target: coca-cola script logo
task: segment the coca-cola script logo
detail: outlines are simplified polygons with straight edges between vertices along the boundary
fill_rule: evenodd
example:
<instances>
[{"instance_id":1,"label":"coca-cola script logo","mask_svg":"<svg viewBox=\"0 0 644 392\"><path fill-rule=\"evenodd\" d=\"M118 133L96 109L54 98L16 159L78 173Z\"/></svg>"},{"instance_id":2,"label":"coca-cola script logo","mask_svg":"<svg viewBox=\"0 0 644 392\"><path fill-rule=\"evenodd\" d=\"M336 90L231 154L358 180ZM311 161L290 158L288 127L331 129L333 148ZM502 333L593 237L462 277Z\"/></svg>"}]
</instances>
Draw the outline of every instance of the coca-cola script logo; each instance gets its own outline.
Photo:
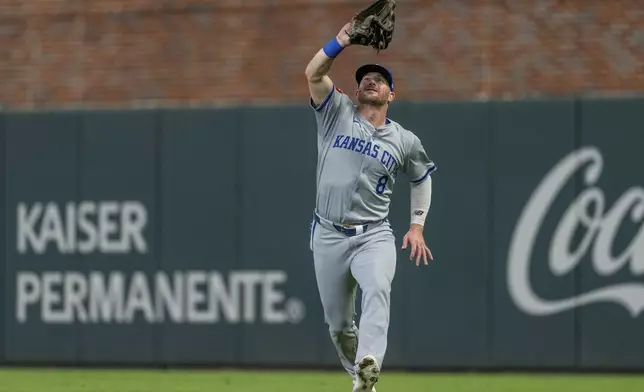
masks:
<instances>
[{"instance_id":1,"label":"coca-cola script logo","mask_svg":"<svg viewBox=\"0 0 644 392\"><path fill-rule=\"evenodd\" d=\"M628 264L632 275L642 275L644 271L644 187L632 187L626 190L612 206L606 206L604 193L596 184L603 170L603 159L599 149L592 147L587 147L571 153L558 163L544 178L531 196L522 212L510 243L507 274L507 282L510 295L517 307L528 314L538 316L550 315L588 304L600 302L613 302L624 306L634 318L644 310L644 283L629 282L603 287L569 298L554 300L543 300L532 289L529 270L533 248L539 229L553 202L563 188L579 169L584 168L583 177L585 188L567 209L553 234L550 245L548 261L551 272L557 276L565 275L576 267L584 255L590 253L594 270L601 276L610 276ZM627 247L617 255L612 254L612 243L622 223L629 218L641 227ZM580 224L586 231L577 249L571 250L571 242L576 229Z\"/></svg>"}]
</instances>

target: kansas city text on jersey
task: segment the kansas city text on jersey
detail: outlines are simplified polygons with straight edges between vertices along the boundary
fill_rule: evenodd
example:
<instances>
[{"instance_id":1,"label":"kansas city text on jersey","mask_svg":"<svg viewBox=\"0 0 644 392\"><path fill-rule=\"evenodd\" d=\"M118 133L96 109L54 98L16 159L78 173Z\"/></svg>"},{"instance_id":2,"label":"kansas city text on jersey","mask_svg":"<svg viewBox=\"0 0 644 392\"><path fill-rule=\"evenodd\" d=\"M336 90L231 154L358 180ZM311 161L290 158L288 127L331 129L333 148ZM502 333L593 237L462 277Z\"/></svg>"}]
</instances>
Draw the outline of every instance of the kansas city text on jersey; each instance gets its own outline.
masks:
<instances>
[{"instance_id":1,"label":"kansas city text on jersey","mask_svg":"<svg viewBox=\"0 0 644 392\"><path fill-rule=\"evenodd\" d=\"M334 143L332 147L335 148L342 148L369 156L375 159L379 159L381 163L385 166L391 175L395 177L399 167L399 163L393 155L385 149L383 148L381 154L381 145L367 141L357 137L342 135L337 135Z\"/></svg>"}]
</instances>

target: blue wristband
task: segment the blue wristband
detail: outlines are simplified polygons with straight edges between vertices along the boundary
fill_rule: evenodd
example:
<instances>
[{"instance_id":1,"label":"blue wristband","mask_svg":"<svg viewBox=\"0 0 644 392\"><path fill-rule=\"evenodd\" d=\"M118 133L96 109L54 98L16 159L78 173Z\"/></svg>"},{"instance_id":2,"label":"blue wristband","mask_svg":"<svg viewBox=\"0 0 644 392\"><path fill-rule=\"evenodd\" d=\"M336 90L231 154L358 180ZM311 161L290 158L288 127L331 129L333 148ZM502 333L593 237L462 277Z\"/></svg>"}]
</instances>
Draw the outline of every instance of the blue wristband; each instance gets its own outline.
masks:
<instances>
[{"instance_id":1,"label":"blue wristband","mask_svg":"<svg viewBox=\"0 0 644 392\"><path fill-rule=\"evenodd\" d=\"M335 37L329 41L323 48L323 50L328 57L333 58L334 58L344 49L337 40Z\"/></svg>"}]
</instances>

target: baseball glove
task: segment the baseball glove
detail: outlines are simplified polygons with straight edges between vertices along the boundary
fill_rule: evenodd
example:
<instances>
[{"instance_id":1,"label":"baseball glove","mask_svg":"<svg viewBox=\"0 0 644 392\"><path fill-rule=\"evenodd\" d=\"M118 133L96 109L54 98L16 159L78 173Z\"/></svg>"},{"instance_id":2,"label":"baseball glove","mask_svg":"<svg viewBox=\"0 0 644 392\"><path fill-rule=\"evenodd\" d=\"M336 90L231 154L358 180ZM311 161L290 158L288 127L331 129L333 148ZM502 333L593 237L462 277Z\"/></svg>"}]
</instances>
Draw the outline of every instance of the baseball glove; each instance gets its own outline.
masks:
<instances>
[{"instance_id":1,"label":"baseball glove","mask_svg":"<svg viewBox=\"0 0 644 392\"><path fill-rule=\"evenodd\" d=\"M392 40L395 26L395 0L376 0L374 3L358 12L352 19L350 30L347 32L351 43L364 46L370 46L379 51L387 48Z\"/></svg>"}]
</instances>

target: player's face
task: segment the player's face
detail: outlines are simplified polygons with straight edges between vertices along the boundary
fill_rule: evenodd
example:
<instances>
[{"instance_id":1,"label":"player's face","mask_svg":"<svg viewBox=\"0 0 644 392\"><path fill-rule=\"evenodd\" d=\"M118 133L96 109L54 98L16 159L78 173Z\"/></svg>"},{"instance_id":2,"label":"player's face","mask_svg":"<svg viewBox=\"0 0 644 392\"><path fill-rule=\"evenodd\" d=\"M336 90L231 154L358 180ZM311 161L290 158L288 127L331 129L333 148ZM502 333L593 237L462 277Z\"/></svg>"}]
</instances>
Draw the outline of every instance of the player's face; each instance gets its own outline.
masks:
<instances>
[{"instance_id":1,"label":"player's face","mask_svg":"<svg viewBox=\"0 0 644 392\"><path fill-rule=\"evenodd\" d=\"M384 76L375 72L365 74L360 84L356 93L359 102L363 104L368 104L376 106L382 106L392 101L394 97L394 93L391 91L388 83Z\"/></svg>"}]
</instances>

